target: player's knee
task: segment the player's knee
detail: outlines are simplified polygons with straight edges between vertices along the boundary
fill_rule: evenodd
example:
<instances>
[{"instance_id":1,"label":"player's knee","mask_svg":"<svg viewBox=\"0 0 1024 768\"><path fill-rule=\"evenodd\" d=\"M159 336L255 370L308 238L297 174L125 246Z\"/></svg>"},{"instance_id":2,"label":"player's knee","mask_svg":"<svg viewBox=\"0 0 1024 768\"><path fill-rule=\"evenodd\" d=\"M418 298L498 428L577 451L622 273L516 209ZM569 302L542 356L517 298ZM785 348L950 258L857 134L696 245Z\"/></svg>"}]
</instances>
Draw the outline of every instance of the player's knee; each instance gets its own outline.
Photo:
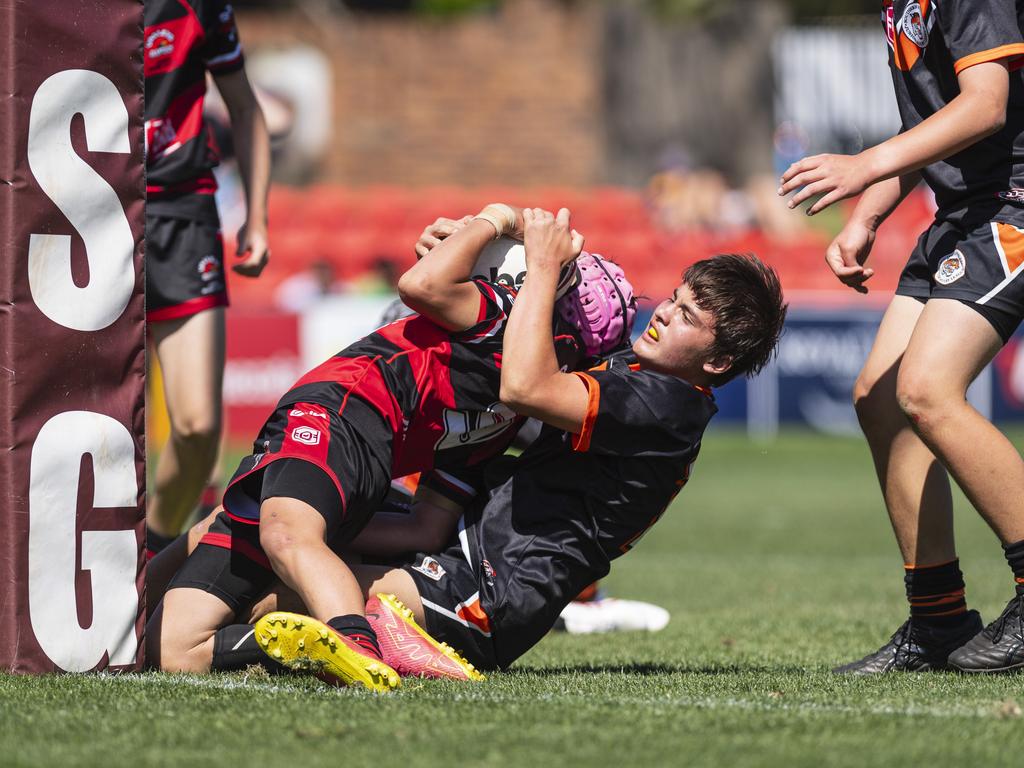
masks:
<instances>
[{"instance_id":1,"label":"player's knee","mask_svg":"<svg viewBox=\"0 0 1024 768\"><path fill-rule=\"evenodd\" d=\"M221 434L221 420L218 414L212 413L191 413L172 418L171 425L174 439L187 445L190 450L199 451L206 453L215 452Z\"/></svg>"},{"instance_id":2,"label":"player's knee","mask_svg":"<svg viewBox=\"0 0 1024 768\"><path fill-rule=\"evenodd\" d=\"M864 369L859 374L854 385L852 395L853 404L861 424L867 426L883 418L886 413L893 411L895 407L892 401L892 387L891 380L887 381L885 375L881 376L874 372Z\"/></svg>"},{"instance_id":3,"label":"player's knee","mask_svg":"<svg viewBox=\"0 0 1024 768\"><path fill-rule=\"evenodd\" d=\"M896 398L902 412L917 430L926 430L942 419L947 410L948 404L930 376L924 371L907 370L901 371L897 381Z\"/></svg>"}]
</instances>

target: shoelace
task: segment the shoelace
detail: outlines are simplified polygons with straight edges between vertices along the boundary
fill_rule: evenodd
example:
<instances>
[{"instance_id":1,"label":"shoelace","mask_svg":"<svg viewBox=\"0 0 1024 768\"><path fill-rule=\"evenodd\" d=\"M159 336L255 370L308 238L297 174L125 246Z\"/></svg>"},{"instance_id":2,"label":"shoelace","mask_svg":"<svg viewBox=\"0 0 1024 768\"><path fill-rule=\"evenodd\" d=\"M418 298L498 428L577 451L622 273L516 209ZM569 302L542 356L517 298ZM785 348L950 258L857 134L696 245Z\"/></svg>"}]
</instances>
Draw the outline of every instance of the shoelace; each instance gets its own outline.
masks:
<instances>
[{"instance_id":1,"label":"shoelace","mask_svg":"<svg viewBox=\"0 0 1024 768\"><path fill-rule=\"evenodd\" d=\"M1016 633L1012 636L1024 644L1024 593L1012 599L1005 610L993 624L986 631L993 643L999 643L1012 619L1016 618Z\"/></svg>"}]
</instances>

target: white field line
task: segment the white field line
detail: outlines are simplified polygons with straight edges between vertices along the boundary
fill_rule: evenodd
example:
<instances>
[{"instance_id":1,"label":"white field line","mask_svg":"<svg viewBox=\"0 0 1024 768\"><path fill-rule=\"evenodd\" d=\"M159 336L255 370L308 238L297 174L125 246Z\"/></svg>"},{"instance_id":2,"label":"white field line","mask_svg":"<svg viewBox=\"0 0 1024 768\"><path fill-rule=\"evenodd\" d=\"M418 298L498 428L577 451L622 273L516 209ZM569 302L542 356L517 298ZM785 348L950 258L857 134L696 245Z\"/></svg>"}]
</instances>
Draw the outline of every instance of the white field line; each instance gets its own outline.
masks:
<instances>
[{"instance_id":1,"label":"white field line","mask_svg":"<svg viewBox=\"0 0 1024 768\"><path fill-rule=\"evenodd\" d=\"M769 699L675 695L617 697L609 703L649 707L691 708L705 710L732 710L770 713L787 712L802 714L835 714L940 718L970 718L985 719L1002 717L999 710L1001 703L995 701L972 705L868 704L860 705L807 701L788 701L783 698ZM114 682L123 682L152 687L188 687L212 690L241 690L260 693L286 693L309 696L310 692L270 682L264 679L224 678L219 676L102 674L96 676ZM522 704L525 697L489 692L485 684L460 693L418 692L417 697L441 701L464 701L494 704ZM590 695L559 692L555 693L530 693L529 700L540 702L594 704L596 699ZM352 691L325 686L312 696L318 697L351 696Z\"/></svg>"}]
</instances>

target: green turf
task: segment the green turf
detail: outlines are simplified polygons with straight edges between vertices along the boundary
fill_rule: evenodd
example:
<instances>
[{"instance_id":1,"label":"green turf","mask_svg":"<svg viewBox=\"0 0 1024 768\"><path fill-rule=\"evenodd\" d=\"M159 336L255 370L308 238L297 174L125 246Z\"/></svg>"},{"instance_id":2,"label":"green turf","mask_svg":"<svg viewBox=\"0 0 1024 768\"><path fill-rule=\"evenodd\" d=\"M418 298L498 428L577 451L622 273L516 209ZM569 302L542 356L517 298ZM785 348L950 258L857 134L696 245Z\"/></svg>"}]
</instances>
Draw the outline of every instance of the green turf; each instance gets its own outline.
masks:
<instances>
[{"instance_id":1,"label":"green turf","mask_svg":"<svg viewBox=\"0 0 1024 768\"><path fill-rule=\"evenodd\" d=\"M827 668L878 646L905 617L901 566L862 442L788 432L773 444L755 445L738 433L712 432L690 483L659 525L619 564L606 584L615 594L658 602L672 610L673 620L661 634L547 638L508 672L477 686L411 681L389 698L326 688L314 681L242 675L0 678L0 747L3 765L234 765L243 763L306 766L398 764L441 766L523 765L850 766L893 764L1015 765L1020 753L1024 678L964 678L948 674L896 675L862 681L832 676ZM958 533L970 604L992 619L1009 596L1012 584L997 541L958 498Z\"/></svg>"}]
</instances>

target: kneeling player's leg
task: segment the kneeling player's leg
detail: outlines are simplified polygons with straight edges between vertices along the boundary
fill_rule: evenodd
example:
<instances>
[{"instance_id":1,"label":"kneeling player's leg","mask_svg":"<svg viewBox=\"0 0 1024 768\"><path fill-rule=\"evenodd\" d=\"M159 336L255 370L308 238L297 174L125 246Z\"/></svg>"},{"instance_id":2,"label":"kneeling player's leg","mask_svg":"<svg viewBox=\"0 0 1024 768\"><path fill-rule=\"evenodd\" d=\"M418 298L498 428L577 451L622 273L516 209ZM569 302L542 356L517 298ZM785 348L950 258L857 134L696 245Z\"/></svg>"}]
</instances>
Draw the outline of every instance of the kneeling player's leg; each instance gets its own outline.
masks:
<instances>
[{"instance_id":1,"label":"kneeling player's leg","mask_svg":"<svg viewBox=\"0 0 1024 768\"><path fill-rule=\"evenodd\" d=\"M223 507L218 506L211 514L194 525L186 535L180 536L149 560L146 571L146 587L148 616L152 616L163 597L171 580L187 559L195 550L201 539L208 531Z\"/></svg>"},{"instance_id":2,"label":"kneeling player's leg","mask_svg":"<svg viewBox=\"0 0 1024 768\"><path fill-rule=\"evenodd\" d=\"M966 400L966 389L1001 348L1003 341L990 322L969 306L957 300L933 298L925 308L907 350L897 384L899 403L916 431L949 470L972 503L1004 543L1024 540L1024 511L1020 504L1020 489L1024 487L1024 460L1005 436Z\"/></svg>"},{"instance_id":3,"label":"kneeling player's leg","mask_svg":"<svg viewBox=\"0 0 1024 768\"><path fill-rule=\"evenodd\" d=\"M347 614L362 615L365 601L359 584L349 568L330 548L325 541L327 525L324 517L319 511L302 500L284 497L267 498L261 505L260 520L260 544L270 559L275 574L288 586L294 589L308 609L308 614L323 621Z\"/></svg>"},{"instance_id":4,"label":"kneeling player's leg","mask_svg":"<svg viewBox=\"0 0 1024 768\"><path fill-rule=\"evenodd\" d=\"M184 588L170 590L155 611L147 626L147 657L151 665L165 672L206 672L210 670L213 657L214 639L215 633L230 622L236 612L219 597L199 589Z\"/></svg>"}]
</instances>

